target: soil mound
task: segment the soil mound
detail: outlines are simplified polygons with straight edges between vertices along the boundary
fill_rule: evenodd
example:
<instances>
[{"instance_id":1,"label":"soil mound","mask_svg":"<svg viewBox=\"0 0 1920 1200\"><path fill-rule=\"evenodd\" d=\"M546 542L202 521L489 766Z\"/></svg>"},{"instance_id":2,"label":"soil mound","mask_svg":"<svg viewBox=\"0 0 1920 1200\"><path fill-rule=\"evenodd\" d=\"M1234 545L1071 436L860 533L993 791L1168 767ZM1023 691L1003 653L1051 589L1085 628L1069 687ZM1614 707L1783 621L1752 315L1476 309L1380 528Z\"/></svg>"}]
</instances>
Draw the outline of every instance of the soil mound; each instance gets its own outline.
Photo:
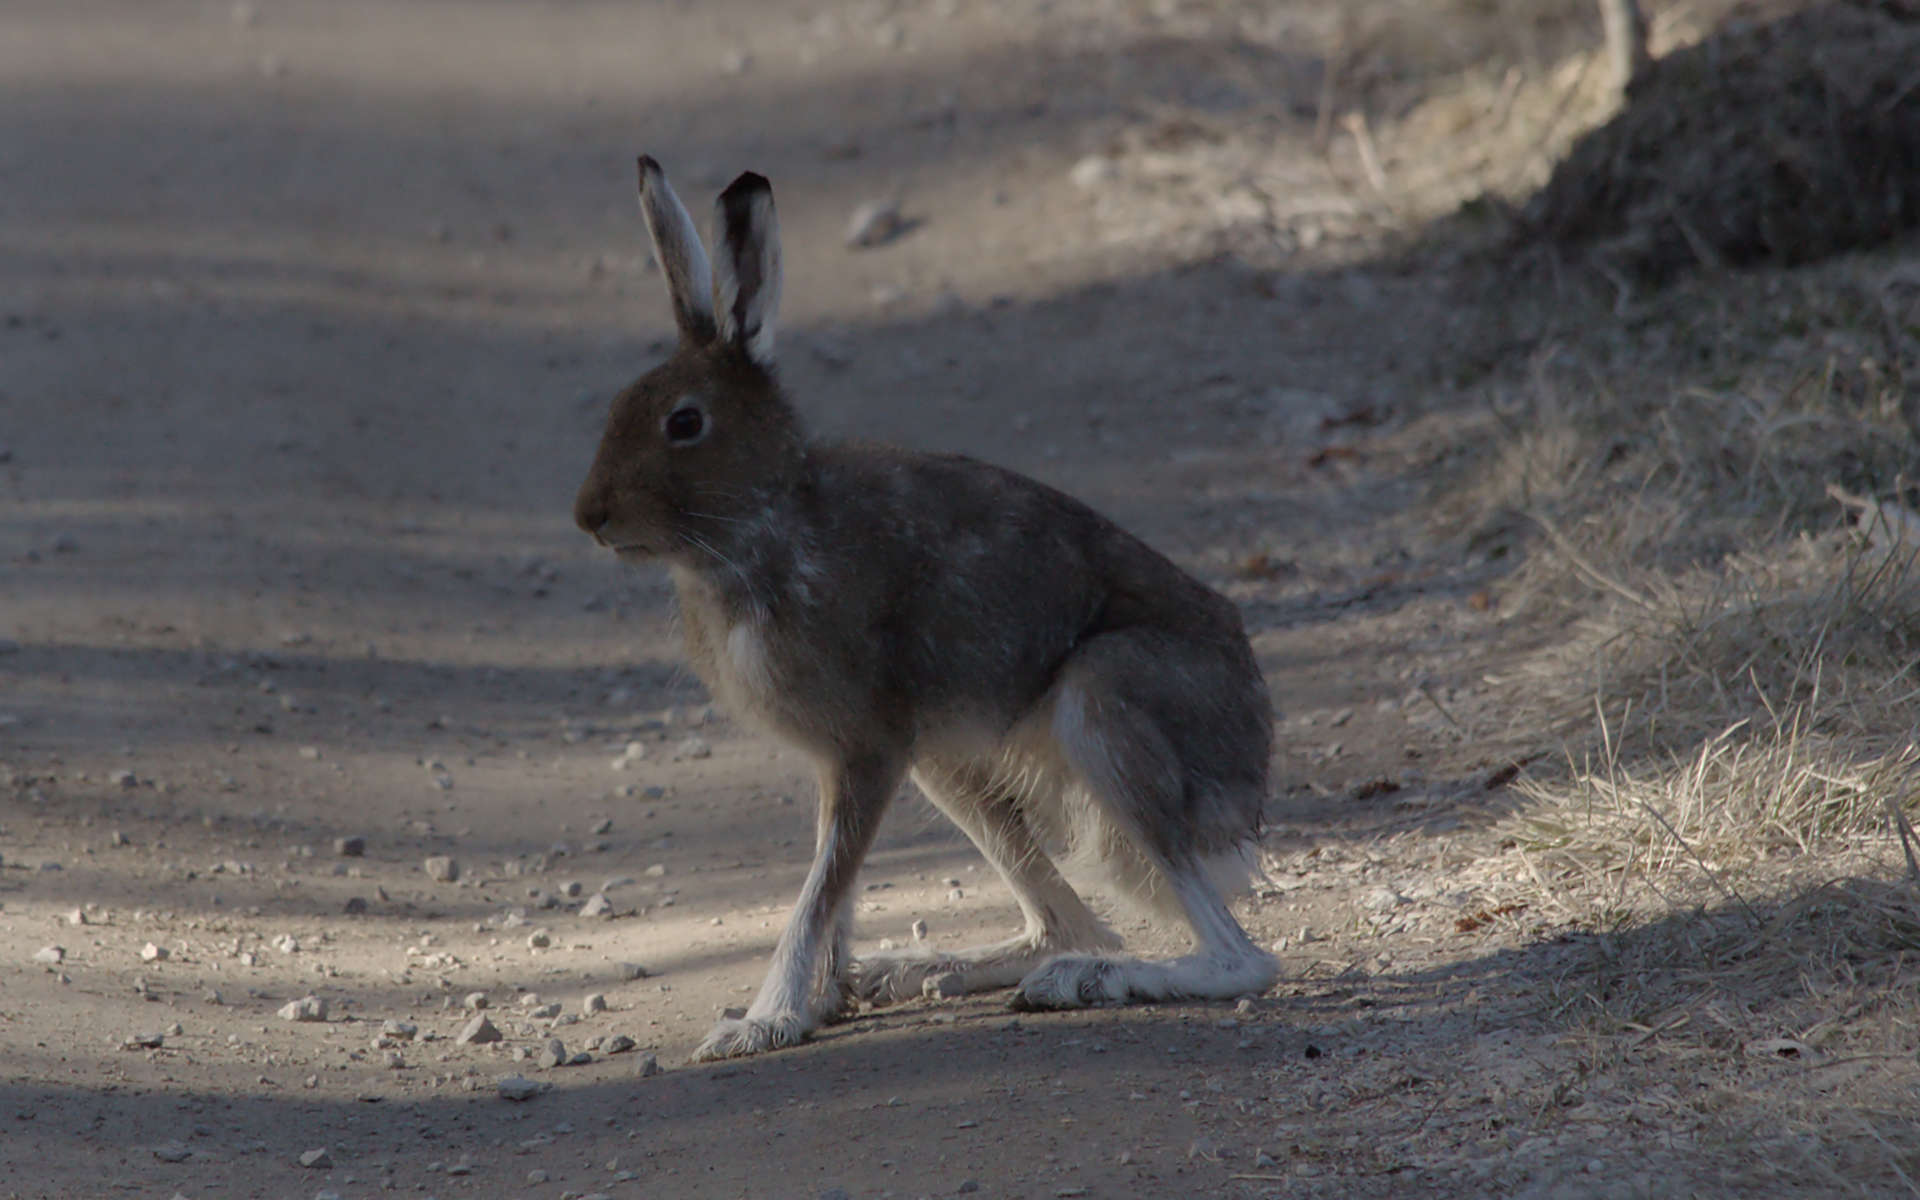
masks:
<instances>
[{"instance_id":1,"label":"soil mound","mask_svg":"<svg viewBox=\"0 0 1920 1200\"><path fill-rule=\"evenodd\" d=\"M1890 240L1920 221L1920 5L1826 4L1761 24L1736 19L1702 42L1659 59L1632 85L1621 113L1580 140L1527 208L1523 228L1534 237L1593 256L1604 267L1656 283L1695 265L1734 266L1762 261L1795 264Z\"/></svg>"}]
</instances>

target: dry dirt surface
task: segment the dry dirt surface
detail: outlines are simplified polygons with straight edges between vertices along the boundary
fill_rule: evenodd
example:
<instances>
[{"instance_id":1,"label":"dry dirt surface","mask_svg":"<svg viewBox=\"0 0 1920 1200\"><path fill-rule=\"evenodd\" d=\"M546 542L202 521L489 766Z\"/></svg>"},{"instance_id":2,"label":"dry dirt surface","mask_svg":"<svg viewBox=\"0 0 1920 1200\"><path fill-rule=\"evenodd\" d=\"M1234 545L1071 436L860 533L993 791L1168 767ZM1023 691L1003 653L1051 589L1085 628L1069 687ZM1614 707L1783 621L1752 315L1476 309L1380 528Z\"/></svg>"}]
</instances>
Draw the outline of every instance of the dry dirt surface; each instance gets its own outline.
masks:
<instances>
[{"instance_id":1,"label":"dry dirt surface","mask_svg":"<svg viewBox=\"0 0 1920 1200\"><path fill-rule=\"evenodd\" d=\"M1327 66L1355 34L1322 6L1102 2L601 0L15 0L0 8L0 1195L24 1197L899 1197L1692 1196L1751 1191L1708 1118L1731 1101L1685 1064L1652 1082L1628 1071L1657 1022L1602 1037L1552 999L1595 949L1490 884L1531 869L1494 828L1538 731L1500 687L1508 666L1561 636L1554 619L1511 617L1498 598L1512 558L1469 537L1430 484L1488 424L1449 365L1477 317L1440 267L1372 264L1372 249L1421 205L1386 202L1367 126L1326 120ZM665 579L620 568L569 523L610 394L662 353L672 324L634 203L634 154L659 156L691 203L749 167L773 178L787 247L784 373L818 431L987 457L1085 497L1239 602L1273 691L1279 734L1264 883L1238 911L1286 966L1282 985L1241 1002L1018 1016L993 997L865 1011L792 1051L717 1065L685 1065L715 1016L748 1000L807 863L812 783L800 758L727 718L680 665ZM1010 896L922 800L903 795L863 876L858 940L960 946L1013 926ZM1579 23L1537 31L1492 12L1479 18L1549 66ZM848 247L849 219L873 203L898 213L875 246ZM1131 942L1168 950L1168 935L1117 916ZM1367 61L1446 70L1390 45ZM1780 1063L1726 1067L1761 1087ZM1261 169L1219 180L1255 144ZM1814 1085L1861 1087L1855 1067ZM483 1016L499 1040L460 1039Z\"/></svg>"}]
</instances>

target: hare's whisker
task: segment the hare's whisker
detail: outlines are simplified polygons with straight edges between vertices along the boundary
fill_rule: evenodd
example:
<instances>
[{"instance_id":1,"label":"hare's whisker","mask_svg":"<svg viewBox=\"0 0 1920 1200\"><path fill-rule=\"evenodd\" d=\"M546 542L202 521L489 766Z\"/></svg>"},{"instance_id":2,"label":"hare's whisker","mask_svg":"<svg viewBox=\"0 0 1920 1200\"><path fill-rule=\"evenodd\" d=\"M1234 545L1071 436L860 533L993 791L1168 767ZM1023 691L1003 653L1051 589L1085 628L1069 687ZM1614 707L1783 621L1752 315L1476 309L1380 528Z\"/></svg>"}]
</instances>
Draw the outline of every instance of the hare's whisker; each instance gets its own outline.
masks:
<instances>
[{"instance_id":1,"label":"hare's whisker","mask_svg":"<svg viewBox=\"0 0 1920 1200\"><path fill-rule=\"evenodd\" d=\"M753 581L749 573L739 564L727 556L705 539L684 530L677 532L684 541L710 556L731 571L747 594L747 598L756 610L764 607L753 585Z\"/></svg>"}]
</instances>

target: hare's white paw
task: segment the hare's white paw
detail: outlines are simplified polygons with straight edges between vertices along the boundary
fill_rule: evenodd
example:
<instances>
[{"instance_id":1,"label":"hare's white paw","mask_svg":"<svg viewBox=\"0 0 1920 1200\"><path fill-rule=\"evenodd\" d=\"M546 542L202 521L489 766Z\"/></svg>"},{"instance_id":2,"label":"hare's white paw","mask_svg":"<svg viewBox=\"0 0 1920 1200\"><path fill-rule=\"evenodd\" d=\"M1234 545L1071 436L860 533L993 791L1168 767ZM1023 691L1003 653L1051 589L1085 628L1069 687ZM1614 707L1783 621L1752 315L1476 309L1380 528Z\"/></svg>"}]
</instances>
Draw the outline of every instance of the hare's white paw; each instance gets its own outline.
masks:
<instances>
[{"instance_id":1,"label":"hare's white paw","mask_svg":"<svg viewBox=\"0 0 1920 1200\"><path fill-rule=\"evenodd\" d=\"M852 965L849 983L852 993L864 1002L879 1007L922 996L926 980L931 976L953 970L956 964L945 957L933 953L879 953L862 959Z\"/></svg>"},{"instance_id":2,"label":"hare's white paw","mask_svg":"<svg viewBox=\"0 0 1920 1200\"><path fill-rule=\"evenodd\" d=\"M696 1062L713 1061L751 1055L796 1045L805 1040L811 1029L799 1014L787 1013L765 1018L729 1018L719 1021L693 1053L692 1060Z\"/></svg>"},{"instance_id":3,"label":"hare's white paw","mask_svg":"<svg viewBox=\"0 0 1920 1200\"><path fill-rule=\"evenodd\" d=\"M1064 955L1050 959L1023 978L1010 1001L1010 1006L1017 1011L1072 1009L1124 1003L1129 999L1128 972L1126 963L1094 956Z\"/></svg>"}]
</instances>

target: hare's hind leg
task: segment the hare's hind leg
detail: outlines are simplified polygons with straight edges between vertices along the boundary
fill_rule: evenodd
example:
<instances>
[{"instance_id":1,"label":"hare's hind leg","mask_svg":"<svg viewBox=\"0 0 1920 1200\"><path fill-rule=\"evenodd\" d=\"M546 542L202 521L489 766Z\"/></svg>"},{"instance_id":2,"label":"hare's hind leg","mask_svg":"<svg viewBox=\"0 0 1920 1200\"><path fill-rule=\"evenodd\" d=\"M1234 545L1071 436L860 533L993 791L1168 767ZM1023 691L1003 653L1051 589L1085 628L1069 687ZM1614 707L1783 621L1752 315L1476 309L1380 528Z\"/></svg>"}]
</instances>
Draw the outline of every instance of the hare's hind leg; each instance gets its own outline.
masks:
<instances>
[{"instance_id":1,"label":"hare's hind leg","mask_svg":"<svg viewBox=\"0 0 1920 1200\"><path fill-rule=\"evenodd\" d=\"M1056 955L1023 978L1011 1002L1013 1008L1025 1011L1187 999L1226 999L1265 992L1278 977L1277 963L1250 940L1203 869L1166 869L1167 884L1196 938L1195 953L1164 961L1076 954Z\"/></svg>"},{"instance_id":2,"label":"hare's hind leg","mask_svg":"<svg viewBox=\"0 0 1920 1200\"><path fill-rule=\"evenodd\" d=\"M917 996L952 997L1012 987L1041 963L1064 952L1115 949L1121 942L1086 905L1051 862L1022 814L1022 794L995 772L975 766L953 768L923 764L912 777L932 802L955 823L1008 883L1026 921L1023 932L1004 941L951 952L895 952L864 955L854 968L852 986L856 995L878 1006Z\"/></svg>"},{"instance_id":3,"label":"hare's hind leg","mask_svg":"<svg viewBox=\"0 0 1920 1200\"><path fill-rule=\"evenodd\" d=\"M1051 697L1051 731L1058 754L1082 786L1102 834L1094 849L1116 882L1142 902L1181 917L1194 935L1194 952L1166 961L1073 954L1053 958L1022 979L1012 1003L1018 1009L1051 1009L1178 999L1224 999L1267 990L1278 976L1277 962L1253 943L1228 908L1215 881L1248 849L1258 816L1268 749L1264 687L1250 687L1243 663L1218 655L1185 656L1178 642L1145 634L1112 633L1087 641L1062 673Z\"/></svg>"}]
</instances>

